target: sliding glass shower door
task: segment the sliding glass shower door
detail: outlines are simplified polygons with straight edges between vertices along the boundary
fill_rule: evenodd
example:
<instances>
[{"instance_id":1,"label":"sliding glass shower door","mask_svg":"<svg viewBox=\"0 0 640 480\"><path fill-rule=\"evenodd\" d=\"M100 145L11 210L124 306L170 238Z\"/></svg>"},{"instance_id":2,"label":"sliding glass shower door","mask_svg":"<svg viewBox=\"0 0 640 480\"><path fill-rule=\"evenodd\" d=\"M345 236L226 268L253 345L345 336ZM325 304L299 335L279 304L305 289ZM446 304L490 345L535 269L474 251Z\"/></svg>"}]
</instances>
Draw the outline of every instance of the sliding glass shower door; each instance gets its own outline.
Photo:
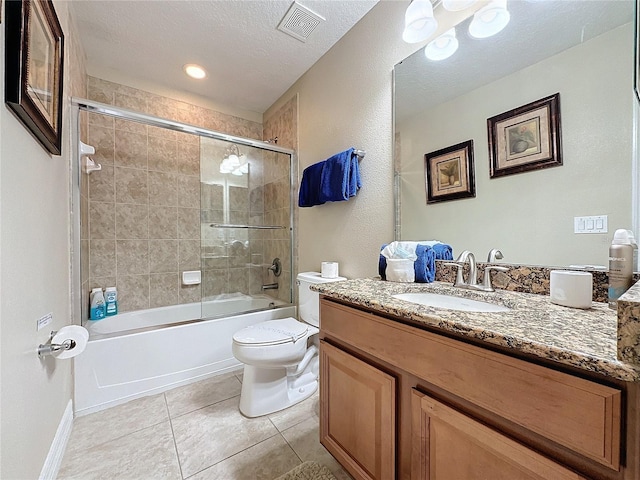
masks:
<instances>
[{"instance_id":1,"label":"sliding glass shower door","mask_svg":"<svg viewBox=\"0 0 640 480\"><path fill-rule=\"evenodd\" d=\"M202 137L200 142L201 220L202 317L207 318L275 307L292 303L292 293L291 170L291 155L215 139Z\"/></svg>"}]
</instances>

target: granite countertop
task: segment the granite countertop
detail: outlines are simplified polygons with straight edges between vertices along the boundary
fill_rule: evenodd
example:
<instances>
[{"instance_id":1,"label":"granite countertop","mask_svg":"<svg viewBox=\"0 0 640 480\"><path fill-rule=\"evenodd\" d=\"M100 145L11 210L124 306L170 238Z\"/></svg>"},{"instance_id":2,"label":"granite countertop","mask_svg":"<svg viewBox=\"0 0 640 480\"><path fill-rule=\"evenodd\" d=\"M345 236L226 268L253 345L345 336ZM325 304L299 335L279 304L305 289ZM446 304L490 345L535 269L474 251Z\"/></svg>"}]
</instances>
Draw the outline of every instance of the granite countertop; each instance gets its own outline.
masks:
<instances>
[{"instance_id":1,"label":"granite countertop","mask_svg":"<svg viewBox=\"0 0 640 480\"><path fill-rule=\"evenodd\" d=\"M640 367L617 360L617 314L604 303L594 302L590 310L575 309L552 304L549 296L498 290L494 292L484 292L453 288L450 283L435 282L430 284L389 282L376 279L356 279L313 285L311 289L323 295L377 312L403 318L441 330L466 336L557 362L625 381L640 381ZM456 311L421 305L393 298L394 293L427 292L457 296L499 304L509 307L510 311L497 313Z\"/></svg>"}]
</instances>

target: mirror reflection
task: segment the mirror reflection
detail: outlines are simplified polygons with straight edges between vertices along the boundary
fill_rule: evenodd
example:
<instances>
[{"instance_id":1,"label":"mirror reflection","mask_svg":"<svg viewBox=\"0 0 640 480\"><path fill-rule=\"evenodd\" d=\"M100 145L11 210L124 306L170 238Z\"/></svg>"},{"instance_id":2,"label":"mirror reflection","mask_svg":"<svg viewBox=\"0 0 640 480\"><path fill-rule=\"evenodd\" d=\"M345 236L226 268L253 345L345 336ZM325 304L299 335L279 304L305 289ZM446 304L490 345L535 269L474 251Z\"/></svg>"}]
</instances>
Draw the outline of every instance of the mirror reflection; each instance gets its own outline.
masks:
<instances>
[{"instance_id":1,"label":"mirror reflection","mask_svg":"<svg viewBox=\"0 0 640 480\"><path fill-rule=\"evenodd\" d=\"M607 265L607 249L614 231L619 228L632 229L632 189L635 100L633 92L634 1L509 1L511 20L505 29L493 37L475 40L468 33L469 18L455 27L459 48L452 57L439 61L428 60L422 49L395 66L395 163L397 187L397 240L435 239L451 244L456 254L468 248L482 261L493 247L504 253L504 262L537 265ZM559 93L558 132L563 163L528 169L507 169L508 174L490 177L490 165L488 119ZM427 204L425 156L472 139L476 197L458 198ZM577 217L606 216L607 233L574 233ZM520 121L531 123L530 117L515 117L496 133L496 141Z\"/></svg>"}]
</instances>

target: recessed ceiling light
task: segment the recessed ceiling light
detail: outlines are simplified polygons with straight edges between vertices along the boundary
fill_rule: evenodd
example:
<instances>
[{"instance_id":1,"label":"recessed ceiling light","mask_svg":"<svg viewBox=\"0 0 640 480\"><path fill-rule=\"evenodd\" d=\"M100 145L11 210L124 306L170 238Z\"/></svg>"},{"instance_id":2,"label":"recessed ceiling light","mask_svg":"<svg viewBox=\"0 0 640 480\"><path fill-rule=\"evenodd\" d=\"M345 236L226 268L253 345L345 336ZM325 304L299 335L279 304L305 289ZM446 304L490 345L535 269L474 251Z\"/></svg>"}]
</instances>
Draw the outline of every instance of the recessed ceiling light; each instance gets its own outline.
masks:
<instances>
[{"instance_id":1,"label":"recessed ceiling light","mask_svg":"<svg viewBox=\"0 0 640 480\"><path fill-rule=\"evenodd\" d=\"M198 79L204 79L207 75L206 71L200 66L195 64L185 64L183 69L187 75L193 78Z\"/></svg>"}]
</instances>

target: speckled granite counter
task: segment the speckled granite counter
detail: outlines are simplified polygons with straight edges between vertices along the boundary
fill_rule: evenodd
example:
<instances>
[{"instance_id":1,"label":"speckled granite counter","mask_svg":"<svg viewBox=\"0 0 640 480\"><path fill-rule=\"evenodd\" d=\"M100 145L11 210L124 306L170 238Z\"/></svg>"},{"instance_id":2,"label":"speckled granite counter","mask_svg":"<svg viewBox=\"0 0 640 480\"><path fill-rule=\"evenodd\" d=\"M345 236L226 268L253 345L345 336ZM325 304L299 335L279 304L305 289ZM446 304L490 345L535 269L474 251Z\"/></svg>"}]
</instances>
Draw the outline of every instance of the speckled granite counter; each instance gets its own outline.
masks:
<instances>
[{"instance_id":1,"label":"speckled granite counter","mask_svg":"<svg viewBox=\"0 0 640 480\"><path fill-rule=\"evenodd\" d=\"M640 381L640 367L617 360L617 314L604 303L594 303L590 310L572 309L552 304L548 296L498 290L488 293L454 288L449 284L438 282L428 284L387 282L376 279L357 279L314 285L310 288L324 295L381 313L409 319L417 323L481 340L490 343L625 381ZM421 305L396 299L391 295L410 292L427 292L451 295L501 304L512 309L508 312L494 313L455 311Z\"/></svg>"}]
</instances>

